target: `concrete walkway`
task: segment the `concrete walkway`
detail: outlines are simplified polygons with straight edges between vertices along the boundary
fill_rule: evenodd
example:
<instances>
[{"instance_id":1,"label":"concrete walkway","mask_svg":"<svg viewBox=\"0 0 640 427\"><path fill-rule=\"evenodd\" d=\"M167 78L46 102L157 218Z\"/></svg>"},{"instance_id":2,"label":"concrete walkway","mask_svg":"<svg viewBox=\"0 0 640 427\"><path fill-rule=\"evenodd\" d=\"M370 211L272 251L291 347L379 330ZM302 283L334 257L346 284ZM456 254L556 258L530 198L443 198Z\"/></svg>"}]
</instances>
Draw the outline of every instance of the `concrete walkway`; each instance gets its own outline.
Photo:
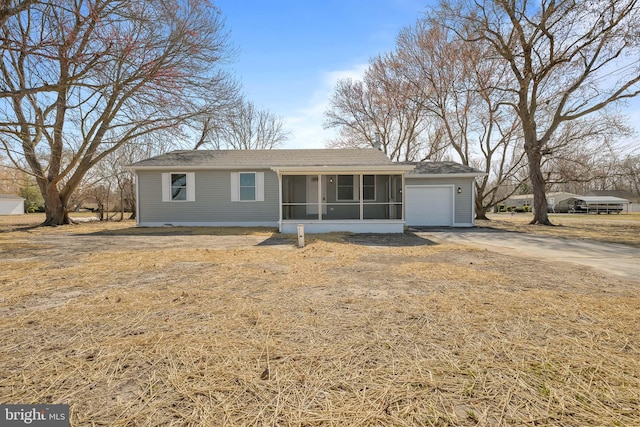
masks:
<instances>
[{"instance_id":1,"label":"concrete walkway","mask_svg":"<svg viewBox=\"0 0 640 427\"><path fill-rule=\"evenodd\" d=\"M588 267L616 276L640 283L640 249L625 245L572 239L556 238L489 229L477 228L473 229L443 229L420 231L415 233L421 237L437 242L447 242L473 246L482 248L499 253L527 258L532 258L555 262L565 262Z\"/></svg>"}]
</instances>

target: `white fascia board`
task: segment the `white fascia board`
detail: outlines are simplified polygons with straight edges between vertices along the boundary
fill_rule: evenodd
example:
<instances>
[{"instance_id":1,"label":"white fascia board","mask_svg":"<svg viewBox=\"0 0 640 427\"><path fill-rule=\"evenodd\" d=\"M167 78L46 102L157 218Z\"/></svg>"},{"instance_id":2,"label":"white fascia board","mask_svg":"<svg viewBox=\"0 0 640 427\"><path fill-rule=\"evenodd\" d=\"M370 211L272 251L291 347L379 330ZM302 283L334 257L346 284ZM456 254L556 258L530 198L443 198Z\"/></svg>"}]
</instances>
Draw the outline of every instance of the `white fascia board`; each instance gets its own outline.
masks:
<instances>
[{"instance_id":1,"label":"white fascia board","mask_svg":"<svg viewBox=\"0 0 640 427\"><path fill-rule=\"evenodd\" d=\"M182 171L207 170L271 170L277 173L296 174L319 174L352 173L383 173L396 174L406 172L414 169L414 166L316 166L301 166L273 167L262 165L211 166L203 165L192 166L182 165L165 165L159 166L156 165L152 166L128 166L124 168L134 172L139 170L160 171L175 170L179 169Z\"/></svg>"},{"instance_id":2,"label":"white fascia board","mask_svg":"<svg viewBox=\"0 0 640 427\"><path fill-rule=\"evenodd\" d=\"M129 166L125 168L131 171L145 170L154 171L166 171L177 170L186 171L209 170L219 170L242 171L268 170L272 168L263 165L261 166L244 165L238 166L216 166L198 165L194 166L186 165L165 165L163 166Z\"/></svg>"},{"instance_id":3,"label":"white fascia board","mask_svg":"<svg viewBox=\"0 0 640 427\"><path fill-rule=\"evenodd\" d=\"M404 233L405 222L402 220L296 220L283 220L281 226L281 232L286 234L297 233L297 225L304 224L305 233L314 234L318 233L339 232L366 233L380 233L384 234L391 233Z\"/></svg>"},{"instance_id":4,"label":"white fascia board","mask_svg":"<svg viewBox=\"0 0 640 427\"><path fill-rule=\"evenodd\" d=\"M479 172L477 173L456 173L446 174L448 173L440 174L419 174L409 173L405 175L407 179L416 178L474 178L482 176L487 176L489 173Z\"/></svg>"},{"instance_id":5,"label":"white fascia board","mask_svg":"<svg viewBox=\"0 0 640 427\"><path fill-rule=\"evenodd\" d=\"M321 174L325 175L332 174L360 174L400 174L414 169L414 166L407 166L401 165L403 166L303 166L281 167L273 167L270 169L279 174L298 174L302 175L313 174Z\"/></svg>"},{"instance_id":6,"label":"white fascia board","mask_svg":"<svg viewBox=\"0 0 640 427\"><path fill-rule=\"evenodd\" d=\"M195 221L166 221L162 222L152 221L143 221L138 224L139 227L168 227L166 228L175 227L265 227L274 228L278 227L278 221L265 221L243 222L213 222L201 221L203 222Z\"/></svg>"}]
</instances>

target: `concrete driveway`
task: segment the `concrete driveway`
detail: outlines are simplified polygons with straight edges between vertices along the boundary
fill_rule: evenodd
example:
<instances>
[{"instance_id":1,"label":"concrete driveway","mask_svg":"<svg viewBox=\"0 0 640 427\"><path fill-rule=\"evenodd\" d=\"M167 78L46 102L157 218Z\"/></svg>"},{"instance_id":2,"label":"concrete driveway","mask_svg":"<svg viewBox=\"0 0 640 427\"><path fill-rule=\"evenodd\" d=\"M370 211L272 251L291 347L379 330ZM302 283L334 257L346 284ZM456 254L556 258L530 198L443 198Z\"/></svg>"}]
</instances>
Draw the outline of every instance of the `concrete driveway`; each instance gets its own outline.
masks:
<instances>
[{"instance_id":1,"label":"concrete driveway","mask_svg":"<svg viewBox=\"0 0 640 427\"><path fill-rule=\"evenodd\" d=\"M438 229L419 231L415 233L419 236L437 242L447 242L472 246L486 249L495 252L519 257L540 259L553 262L564 262L576 265L589 267L606 273L640 283L640 249L625 245L572 239L555 238L512 232L479 228L472 229Z\"/></svg>"}]
</instances>

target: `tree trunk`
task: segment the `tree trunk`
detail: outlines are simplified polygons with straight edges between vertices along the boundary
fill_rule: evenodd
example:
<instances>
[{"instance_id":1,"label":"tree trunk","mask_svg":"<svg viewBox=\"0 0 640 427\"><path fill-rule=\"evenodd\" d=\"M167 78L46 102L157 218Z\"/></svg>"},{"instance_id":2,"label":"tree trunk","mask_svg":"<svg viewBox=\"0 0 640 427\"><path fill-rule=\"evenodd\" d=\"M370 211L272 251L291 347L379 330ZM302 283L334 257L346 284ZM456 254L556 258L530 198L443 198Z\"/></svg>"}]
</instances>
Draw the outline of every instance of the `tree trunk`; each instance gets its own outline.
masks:
<instances>
[{"instance_id":1,"label":"tree trunk","mask_svg":"<svg viewBox=\"0 0 640 427\"><path fill-rule=\"evenodd\" d=\"M109 200L110 188L110 184L107 188L106 205L106 212L105 221L107 221L108 222L110 218L109 217ZM104 207L103 205L103 211L104 209L105 205Z\"/></svg>"},{"instance_id":2,"label":"tree trunk","mask_svg":"<svg viewBox=\"0 0 640 427\"><path fill-rule=\"evenodd\" d=\"M489 220L489 218L487 216L487 208L485 207L480 207L476 206L475 212L476 216L475 220Z\"/></svg>"},{"instance_id":3,"label":"tree trunk","mask_svg":"<svg viewBox=\"0 0 640 427\"><path fill-rule=\"evenodd\" d=\"M63 199L55 185L49 185L47 188L47 193L45 199L45 208L46 218L42 225L47 226L57 226L71 223L66 207L66 200Z\"/></svg>"},{"instance_id":4,"label":"tree trunk","mask_svg":"<svg viewBox=\"0 0 640 427\"><path fill-rule=\"evenodd\" d=\"M127 203L131 213L129 219L136 219L137 214L136 210L137 206L136 195L136 189L135 185L132 180L131 182L130 180L129 187L129 197L127 197Z\"/></svg>"},{"instance_id":5,"label":"tree trunk","mask_svg":"<svg viewBox=\"0 0 640 427\"><path fill-rule=\"evenodd\" d=\"M549 226L553 225L548 218L548 206L545 191L546 184L541 169L541 156L537 151L527 150L527 156L529 163L529 175L533 191L534 205L533 209L534 217L530 224L548 225Z\"/></svg>"},{"instance_id":6,"label":"tree trunk","mask_svg":"<svg viewBox=\"0 0 640 427\"><path fill-rule=\"evenodd\" d=\"M488 207L484 206L482 201L480 197L476 197L475 202L475 219L480 220L489 220L489 219L486 214L487 214Z\"/></svg>"}]
</instances>

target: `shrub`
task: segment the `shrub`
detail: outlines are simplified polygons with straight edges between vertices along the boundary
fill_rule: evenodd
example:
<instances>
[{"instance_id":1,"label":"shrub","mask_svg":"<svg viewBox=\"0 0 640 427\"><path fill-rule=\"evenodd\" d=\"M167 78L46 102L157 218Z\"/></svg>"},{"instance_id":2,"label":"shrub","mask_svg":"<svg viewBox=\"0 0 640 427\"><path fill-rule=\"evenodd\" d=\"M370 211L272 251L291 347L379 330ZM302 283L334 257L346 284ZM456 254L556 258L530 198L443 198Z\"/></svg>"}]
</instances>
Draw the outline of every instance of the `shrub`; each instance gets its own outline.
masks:
<instances>
[{"instance_id":1,"label":"shrub","mask_svg":"<svg viewBox=\"0 0 640 427\"><path fill-rule=\"evenodd\" d=\"M25 207L27 213L39 212L44 211L44 200L37 186L25 180L23 187L19 191L19 195L25 199Z\"/></svg>"}]
</instances>

